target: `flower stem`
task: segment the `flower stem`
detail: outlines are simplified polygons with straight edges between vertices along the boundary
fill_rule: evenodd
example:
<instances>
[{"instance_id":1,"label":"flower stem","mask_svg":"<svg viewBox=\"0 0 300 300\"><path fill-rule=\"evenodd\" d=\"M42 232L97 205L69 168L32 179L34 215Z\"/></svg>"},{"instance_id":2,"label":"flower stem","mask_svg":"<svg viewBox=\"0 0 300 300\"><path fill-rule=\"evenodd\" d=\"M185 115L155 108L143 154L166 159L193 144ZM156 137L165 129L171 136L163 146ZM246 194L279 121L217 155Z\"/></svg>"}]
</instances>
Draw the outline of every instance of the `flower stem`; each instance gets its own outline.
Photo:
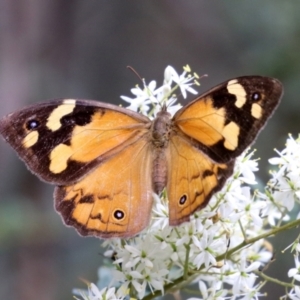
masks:
<instances>
[{"instance_id":1,"label":"flower stem","mask_svg":"<svg viewBox=\"0 0 300 300\"><path fill-rule=\"evenodd\" d=\"M294 284L289 283L281 281L275 278L271 277L270 277L266 275L262 272L258 271L254 271L254 273L255 273L267 281L272 282L285 287L292 288L294 287Z\"/></svg>"},{"instance_id":2,"label":"flower stem","mask_svg":"<svg viewBox=\"0 0 300 300\"><path fill-rule=\"evenodd\" d=\"M183 278L186 279L187 279L188 272L189 260L190 248L190 244L186 244L185 246L186 250L186 254L184 267L184 271Z\"/></svg>"}]
</instances>

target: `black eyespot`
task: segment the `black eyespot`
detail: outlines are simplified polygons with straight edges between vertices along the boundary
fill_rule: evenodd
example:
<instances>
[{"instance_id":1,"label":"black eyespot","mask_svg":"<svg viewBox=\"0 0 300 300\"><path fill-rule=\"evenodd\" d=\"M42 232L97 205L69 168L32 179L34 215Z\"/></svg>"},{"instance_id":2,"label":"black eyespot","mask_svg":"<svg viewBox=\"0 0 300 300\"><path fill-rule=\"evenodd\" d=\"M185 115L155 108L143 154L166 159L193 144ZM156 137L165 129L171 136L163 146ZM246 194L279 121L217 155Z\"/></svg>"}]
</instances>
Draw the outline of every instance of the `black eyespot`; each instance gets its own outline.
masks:
<instances>
[{"instance_id":1,"label":"black eyespot","mask_svg":"<svg viewBox=\"0 0 300 300\"><path fill-rule=\"evenodd\" d=\"M40 124L39 121L32 119L34 120L31 120L27 121L26 125L26 129L28 130L32 130L37 128L37 126L38 128Z\"/></svg>"},{"instance_id":2,"label":"black eyespot","mask_svg":"<svg viewBox=\"0 0 300 300\"><path fill-rule=\"evenodd\" d=\"M256 102L260 100L261 100L261 94L258 92L254 92L252 95L252 101Z\"/></svg>"},{"instance_id":3,"label":"black eyespot","mask_svg":"<svg viewBox=\"0 0 300 300\"><path fill-rule=\"evenodd\" d=\"M122 220L123 219L125 215L123 211L119 210L116 210L114 213L114 217L119 220Z\"/></svg>"},{"instance_id":4,"label":"black eyespot","mask_svg":"<svg viewBox=\"0 0 300 300\"><path fill-rule=\"evenodd\" d=\"M179 203L180 205L184 205L187 199L187 197L188 196L185 195L181 196L181 199L180 197Z\"/></svg>"}]
</instances>

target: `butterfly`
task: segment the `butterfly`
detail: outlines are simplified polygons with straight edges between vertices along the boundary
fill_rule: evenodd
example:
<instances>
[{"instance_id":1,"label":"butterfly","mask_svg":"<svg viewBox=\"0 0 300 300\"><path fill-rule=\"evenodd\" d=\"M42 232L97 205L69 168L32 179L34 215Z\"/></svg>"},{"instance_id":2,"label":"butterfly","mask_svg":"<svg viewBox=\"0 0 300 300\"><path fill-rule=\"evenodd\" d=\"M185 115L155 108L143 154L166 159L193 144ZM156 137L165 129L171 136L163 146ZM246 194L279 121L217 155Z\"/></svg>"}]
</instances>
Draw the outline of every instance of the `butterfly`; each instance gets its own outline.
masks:
<instances>
[{"instance_id":1,"label":"butterfly","mask_svg":"<svg viewBox=\"0 0 300 300\"><path fill-rule=\"evenodd\" d=\"M283 90L282 84L276 79L258 76L245 76L230 80L218 85L189 103L181 109L172 117L164 104L154 120L136 112L114 105L95 101L71 99L61 99L33 105L3 117L0 121L0 132L6 141L11 145L33 173L46 182L56 185L54 195L56 209L61 215L66 225L75 227L82 236L90 235L103 238L120 237L131 237L142 231L149 224L154 193L159 194L166 190L169 203L169 225L176 226L188 221L194 212L205 207L214 193L220 190L229 176L233 173L235 158L243 152L254 140L279 103Z\"/></svg>"}]
</instances>

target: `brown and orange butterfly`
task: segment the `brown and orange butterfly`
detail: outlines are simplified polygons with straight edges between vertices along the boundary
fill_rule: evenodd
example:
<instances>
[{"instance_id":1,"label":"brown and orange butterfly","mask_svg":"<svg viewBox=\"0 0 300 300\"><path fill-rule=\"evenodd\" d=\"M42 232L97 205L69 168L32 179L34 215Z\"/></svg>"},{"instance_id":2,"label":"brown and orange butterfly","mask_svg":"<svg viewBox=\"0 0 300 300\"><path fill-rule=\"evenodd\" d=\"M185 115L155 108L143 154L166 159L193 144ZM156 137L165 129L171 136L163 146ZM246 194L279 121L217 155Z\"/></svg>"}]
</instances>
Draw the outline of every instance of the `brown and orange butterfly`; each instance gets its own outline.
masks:
<instances>
[{"instance_id":1,"label":"brown and orange butterfly","mask_svg":"<svg viewBox=\"0 0 300 300\"><path fill-rule=\"evenodd\" d=\"M8 115L0 120L0 131L4 138L16 151L34 173L43 180L56 185L54 196L56 209L61 215L67 225L74 226L80 234L105 238L116 237L131 237L143 230L149 223L154 193L160 194L165 188L169 202L169 225L178 225L189 220L192 213L206 206L212 195L221 189L228 177L232 174L235 160L253 141L279 103L283 90L281 83L275 79L257 76L246 76L230 80L215 87L182 108L172 118L164 105L153 121L141 114L110 104L86 100L62 99L34 105Z\"/></svg>"}]
</instances>

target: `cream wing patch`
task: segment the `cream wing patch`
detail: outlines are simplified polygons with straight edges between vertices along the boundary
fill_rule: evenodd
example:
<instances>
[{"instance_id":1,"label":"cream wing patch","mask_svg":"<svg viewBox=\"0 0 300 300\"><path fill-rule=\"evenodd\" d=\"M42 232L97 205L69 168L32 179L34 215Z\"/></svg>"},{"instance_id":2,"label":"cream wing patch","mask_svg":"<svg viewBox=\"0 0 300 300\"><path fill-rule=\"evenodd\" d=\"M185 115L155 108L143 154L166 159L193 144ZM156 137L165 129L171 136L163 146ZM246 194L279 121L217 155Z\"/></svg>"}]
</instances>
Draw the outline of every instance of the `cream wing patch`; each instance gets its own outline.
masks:
<instances>
[{"instance_id":1,"label":"cream wing patch","mask_svg":"<svg viewBox=\"0 0 300 300\"><path fill-rule=\"evenodd\" d=\"M247 94L245 90L241 84L240 85L236 79L229 81L227 85L227 89L229 93L235 95L237 99L235 103L235 106L239 108L242 108L246 102L247 98L246 99Z\"/></svg>"},{"instance_id":2,"label":"cream wing patch","mask_svg":"<svg viewBox=\"0 0 300 300\"><path fill-rule=\"evenodd\" d=\"M47 128L51 130L51 131L55 131L59 129L62 125L60 121L62 117L69 114L73 112L74 109L76 104L76 100L72 99L67 99L63 101L63 103L53 110L51 114L49 116L46 124Z\"/></svg>"},{"instance_id":3,"label":"cream wing patch","mask_svg":"<svg viewBox=\"0 0 300 300\"><path fill-rule=\"evenodd\" d=\"M57 174L63 171L67 168L68 158L72 155L73 151L71 147L64 144L60 144L54 148L50 154L50 166L49 168L52 173Z\"/></svg>"},{"instance_id":4,"label":"cream wing patch","mask_svg":"<svg viewBox=\"0 0 300 300\"><path fill-rule=\"evenodd\" d=\"M255 103L253 104L252 105L251 110L251 114L254 118L259 119L261 118L262 114L262 108L259 104Z\"/></svg>"},{"instance_id":5,"label":"cream wing patch","mask_svg":"<svg viewBox=\"0 0 300 300\"><path fill-rule=\"evenodd\" d=\"M225 139L224 143L224 147L229 150L235 150L238 146L238 141L240 130L239 126L234 122L230 122L230 123L226 125L223 129L222 134Z\"/></svg>"},{"instance_id":6,"label":"cream wing patch","mask_svg":"<svg viewBox=\"0 0 300 300\"><path fill-rule=\"evenodd\" d=\"M33 131L31 132L24 137L26 138L24 138L22 143L25 148L29 148L33 146L38 141L39 135L38 131Z\"/></svg>"}]
</instances>

